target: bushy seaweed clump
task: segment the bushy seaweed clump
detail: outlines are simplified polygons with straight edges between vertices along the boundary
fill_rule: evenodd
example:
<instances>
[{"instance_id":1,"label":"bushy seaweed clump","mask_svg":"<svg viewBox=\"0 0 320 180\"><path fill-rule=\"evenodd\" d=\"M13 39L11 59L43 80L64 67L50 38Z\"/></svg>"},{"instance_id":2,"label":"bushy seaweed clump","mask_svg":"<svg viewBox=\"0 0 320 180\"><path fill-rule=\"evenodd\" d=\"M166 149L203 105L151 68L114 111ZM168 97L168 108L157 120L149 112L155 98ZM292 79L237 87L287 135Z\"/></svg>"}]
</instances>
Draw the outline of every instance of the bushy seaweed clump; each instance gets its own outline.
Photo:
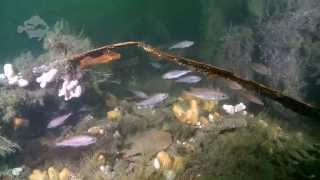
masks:
<instances>
[{"instance_id":1,"label":"bushy seaweed clump","mask_svg":"<svg viewBox=\"0 0 320 180\"><path fill-rule=\"evenodd\" d=\"M208 178L223 179L302 179L316 177L320 175L317 170L320 164L320 147L314 144L300 133L287 133L275 124L268 124L267 121L261 120L258 115L256 121L249 123L248 128L239 129L232 132L228 132L218 135L211 136L207 142L203 142L204 146L202 151L193 156L194 161L190 161L189 166L189 172L199 173L204 179Z\"/></svg>"},{"instance_id":2,"label":"bushy seaweed clump","mask_svg":"<svg viewBox=\"0 0 320 180\"><path fill-rule=\"evenodd\" d=\"M2 123L10 123L14 117L16 117L19 113L19 109L26 103L27 97L24 91L16 89L18 90L2 88L0 90L0 99L1 97L0 106L0 114L2 118L1 119Z\"/></svg>"},{"instance_id":3,"label":"bushy seaweed clump","mask_svg":"<svg viewBox=\"0 0 320 180\"><path fill-rule=\"evenodd\" d=\"M310 41L317 41L314 36L318 33L317 27L319 24L318 20L320 16L319 9L320 5L319 1L297 1L287 5L282 14L275 15L269 18L268 21L262 24L257 34L262 39L260 49L262 53L261 60L272 69L273 76L268 78L273 86L281 89L291 96L300 97L304 95L301 90L305 85L305 69L307 66L309 59L308 54L304 50L308 45Z\"/></svg>"},{"instance_id":4,"label":"bushy seaweed clump","mask_svg":"<svg viewBox=\"0 0 320 180\"><path fill-rule=\"evenodd\" d=\"M222 67L229 69L236 74L240 76L248 79L252 79L252 71L248 68L253 60L254 58L252 56L254 49L254 45L255 41L254 36L254 32L251 28L243 27L238 26L238 27L231 28L225 35L223 41L224 39L223 48L223 62L220 62Z\"/></svg>"},{"instance_id":5,"label":"bushy seaweed clump","mask_svg":"<svg viewBox=\"0 0 320 180\"><path fill-rule=\"evenodd\" d=\"M14 153L18 148L19 150L19 145L18 145L4 137L0 136L0 158L3 157L4 157L9 154Z\"/></svg>"},{"instance_id":6,"label":"bushy seaweed clump","mask_svg":"<svg viewBox=\"0 0 320 180\"><path fill-rule=\"evenodd\" d=\"M203 1L204 6L203 11L202 26L204 36L201 41L201 56L205 59L210 59L213 64L223 67L232 71L244 78L250 79L254 79L262 83L268 84L278 89L291 96L312 101L316 103L320 102L319 98L315 93L319 91L320 83L319 77L320 68L318 60L319 44L319 32L320 2L316 0L259 0L237 1L230 3L227 1L213 0L215 1ZM249 65L254 62L263 64L271 69L272 75L263 77L250 73L252 71ZM243 16L236 17L228 11L233 8L238 10L242 8Z\"/></svg>"},{"instance_id":7,"label":"bushy seaweed clump","mask_svg":"<svg viewBox=\"0 0 320 180\"><path fill-rule=\"evenodd\" d=\"M14 160L10 159L11 160L7 160L12 157L10 156L8 156L16 152L16 151L20 149L20 146L17 144L4 137L0 135L0 177L11 174L11 170L9 168L14 162Z\"/></svg>"}]
</instances>

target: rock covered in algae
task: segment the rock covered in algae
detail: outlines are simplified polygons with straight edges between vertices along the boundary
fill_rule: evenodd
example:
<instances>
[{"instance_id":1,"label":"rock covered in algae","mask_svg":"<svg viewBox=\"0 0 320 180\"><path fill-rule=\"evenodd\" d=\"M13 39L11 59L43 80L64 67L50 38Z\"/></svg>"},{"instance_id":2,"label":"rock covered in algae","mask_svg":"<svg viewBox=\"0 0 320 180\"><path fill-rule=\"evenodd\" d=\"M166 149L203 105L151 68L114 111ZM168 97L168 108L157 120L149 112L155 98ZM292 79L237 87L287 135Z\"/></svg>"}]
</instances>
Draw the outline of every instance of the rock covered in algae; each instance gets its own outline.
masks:
<instances>
[{"instance_id":1,"label":"rock covered in algae","mask_svg":"<svg viewBox=\"0 0 320 180\"><path fill-rule=\"evenodd\" d=\"M221 130L225 130L239 128L248 126L247 125L247 121L244 117L238 116L233 116L231 117L225 117L223 120L219 121L213 121L212 126L214 129Z\"/></svg>"},{"instance_id":2,"label":"rock covered in algae","mask_svg":"<svg viewBox=\"0 0 320 180\"><path fill-rule=\"evenodd\" d=\"M126 144L131 144L131 145L130 149L124 151L125 155L129 156L140 153L142 154L149 155L154 154L169 147L172 143L172 138L170 133L168 132L153 129L146 131L135 135L135 136L129 138L126 142Z\"/></svg>"}]
</instances>

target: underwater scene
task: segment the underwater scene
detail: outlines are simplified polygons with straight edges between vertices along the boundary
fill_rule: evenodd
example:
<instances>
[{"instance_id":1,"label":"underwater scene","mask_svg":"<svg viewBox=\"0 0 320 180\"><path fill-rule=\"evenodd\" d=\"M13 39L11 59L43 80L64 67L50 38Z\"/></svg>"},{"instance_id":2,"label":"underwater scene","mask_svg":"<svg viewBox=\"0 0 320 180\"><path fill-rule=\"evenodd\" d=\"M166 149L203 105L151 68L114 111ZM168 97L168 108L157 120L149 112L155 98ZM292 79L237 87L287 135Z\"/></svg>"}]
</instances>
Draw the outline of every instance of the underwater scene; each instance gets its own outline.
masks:
<instances>
[{"instance_id":1,"label":"underwater scene","mask_svg":"<svg viewBox=\"0 0 320 180\"><path fill-rule=\"evenodd\" d=\"M0 180L9 180L190 180L227 180L320 179L320 0L183 0L116 0L67 0L1 0L0 6Z\"/></svg>"}]
</instances>

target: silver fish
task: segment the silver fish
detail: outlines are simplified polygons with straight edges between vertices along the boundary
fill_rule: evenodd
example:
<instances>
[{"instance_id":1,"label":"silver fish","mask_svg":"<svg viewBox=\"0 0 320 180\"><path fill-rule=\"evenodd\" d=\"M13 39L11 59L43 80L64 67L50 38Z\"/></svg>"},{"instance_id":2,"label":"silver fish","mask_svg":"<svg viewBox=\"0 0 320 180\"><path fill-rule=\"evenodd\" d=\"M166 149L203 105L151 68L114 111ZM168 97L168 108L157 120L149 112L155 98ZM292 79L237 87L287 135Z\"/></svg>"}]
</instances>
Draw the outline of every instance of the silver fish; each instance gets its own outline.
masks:
<instances>
[{"instance_id":1,"label":"silver fish","mask_svg":"<svg viewBox=\"0 0 320 180\"><path fill-rule=\"evenodd\" d=\"M50 121L48 125L47 126L48 129L55 128L63 124L64 124L64 123L72 114L73 113L68 113L66 114L65 114L61 116L59 116L51 120Z\"/></svg>"},{"instance_id":2,"label":"silver fish","mask_svg":"<svg viewBox=\"0 0 320 180\"><path fill-rule=\"evenodd\" d=\"M149 63L153 68L160 69L162 68L162 65L160 63L156 62L151 62Z\"/></svg>"},{"instance_id":3,"label":"silver fish","mask_svg":"<svg viewBox=\"0 0 320 180\"><path fill-rule=\"evenodd\" d=\"M192 75L188 75L190 76L185 76L180 78L176 80L175 81L175 82L180 83L191 83L189 84L195 83L199 83L197 82L201 81L202 78L198 76Z\"/></svg>"},{"instance_id":4,"label":"silver fish","mask_svg":"<svg viewBox=\"0 0 320 180\"><path fill-rule=\"evenodd\" d=\"M170 47L168 48L171 49L181 49L190 47L195 43L193 41L189 41L185 40L186 41L182 41L177 43Z\"/></svg>"},{"instance_id":5,"label":"silver fish","mask_svg":"<svg viewBox=\"0 0 320 180\"><path fill-rule=\"evenodd\" d=\"M264 75L271 75L271 69L268 67L262 64L256 63L252 63L251 66L252 70L256 72L257 73Z\"/></svg>"},{"instance_id":6,"label":"silver fish","mask_svg":"<svg viewBox=\"0 0 320 180\"><path fill-rule=\"evenodd\" d=\"M187 92L185 92L189 95L191 95L204 100L213 100L217 101L224 100L229 98L226 94L218 90L205 88L191 88L191 90Z\"/></svg>"},{"instance_id":7,"label":"silver fish","mask_svg":"<svg viewBox=\"0 0 320 180\"><path fill-rule=\"evenodd\" d=\"M248 100L249 101L259 105L262 105L263 107L264 103L261 99L249 92L241 92L241 96Z\"/></svg>"},{"instance_id":8,"label":"silver fish","mask_svg":"<svg viewBox=\"0 0 320 180\"><path fill-rule=\"evenodd\" d=\"M191 70L173 70L171 71L170 71L166 73L161 77L164 79L175 79L187 74L191 72Z\"/></svg>"},{"instance_id":9,"label":"silver fish","mask_svg":"<svg viewBox=\"0 0 320 180\"><path fill-rule=\"evenodd\" d=\"M145 93L141 91L137 90L130 90L131 94L132 93L139 98L143 99L147 99L149 96Z\"/></svg>"},{"instance_id":10,"label":"silver fish","mask_svg":"<svg viewBox=\"0 0 320 180\"><path fill-rule=\"evenodd\" d=\"M154 95L153 95L142 101L136 103L137 106L152 106L156 105L160 103L166 99L168 98L168 94L166 93L158 93Z\"/></svg>"},{"instance_id":11,"label":"silver fish","mask_svg":"<svg viewBox=\"0 0 320 180\"><path fill-rule=\"evenodd\" d=\"M242 86L238 83L234 81L227 81L226 83L229 88L235 90L241 90L242 88Z\"/></svg>"},{"instance_id":12,"label":"silver fish","mask_svg":"<svg viewBox=\"0 0 320 180\"><path fill-rule=\"evenodd\" d=\"M91 136L85 135L78 135L80 136L76 136L70 137L59 142L57 142L54 144L58 147L78 147L92 145L90 144L96 143L97 139L97 138Z\"/></svg>"}]
</instances>

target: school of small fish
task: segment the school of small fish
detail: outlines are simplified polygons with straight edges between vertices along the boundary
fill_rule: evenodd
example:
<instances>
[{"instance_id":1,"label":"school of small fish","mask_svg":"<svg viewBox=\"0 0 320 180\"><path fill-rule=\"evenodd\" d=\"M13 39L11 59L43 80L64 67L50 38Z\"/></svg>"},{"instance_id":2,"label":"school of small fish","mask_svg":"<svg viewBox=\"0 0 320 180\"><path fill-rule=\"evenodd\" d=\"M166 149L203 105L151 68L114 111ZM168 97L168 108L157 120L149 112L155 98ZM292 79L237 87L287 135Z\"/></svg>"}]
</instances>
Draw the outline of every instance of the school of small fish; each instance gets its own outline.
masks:
<instances>
[{"instance_id":1,"label":"school of small fish","mask_svg":"<svg viewBox=\"0 0 320 180\"><path fill-rule=\"evenodd\" d=\"M149 95L142 91L138 90L128 90L137 98L141 101L135 102L136 106L141 107L153 107L165 101L169 97L169 93L156 93L152 95ZM229 98L229 96L223 92L219 90L211 88L192 88L189 90L183 92L187 95L193 96L202 100L219 101L225 100ZM190 70L177 70L172 70L162 75L162 78L168 80L172 80L173 82L180 83L192 84L200 82L203 79L199 76L195 75L188 75L193 72ZM59 141L55 142L55 147L70 147L74 148L91 145L97 142L97 138L89 135L77 135L75 136L69 137ZM249 101L260 105L264 105L263 101L256 96L249 93L244 92L241 85L236 82L232 81L226 81L226 84L230 89L235 90L240 93L240 95ZM70 117L73 113L69 112L54 118L50 120L47 126L48 129L56 128L64 124ZM271 70L267 66L260 64L252 63L251 67L254 72L264 75L271 75ZM233 114L236 112L241 112L245 110L246 106L242 103L234 106L225 104L222 108L229 114ZM189 47L195 43L192 41L182 41L178 43L173 45L168 49L181 49ZM149 64L158 69L162 68L161 64L155 62Z\"/></svg>"}]
</instances>

